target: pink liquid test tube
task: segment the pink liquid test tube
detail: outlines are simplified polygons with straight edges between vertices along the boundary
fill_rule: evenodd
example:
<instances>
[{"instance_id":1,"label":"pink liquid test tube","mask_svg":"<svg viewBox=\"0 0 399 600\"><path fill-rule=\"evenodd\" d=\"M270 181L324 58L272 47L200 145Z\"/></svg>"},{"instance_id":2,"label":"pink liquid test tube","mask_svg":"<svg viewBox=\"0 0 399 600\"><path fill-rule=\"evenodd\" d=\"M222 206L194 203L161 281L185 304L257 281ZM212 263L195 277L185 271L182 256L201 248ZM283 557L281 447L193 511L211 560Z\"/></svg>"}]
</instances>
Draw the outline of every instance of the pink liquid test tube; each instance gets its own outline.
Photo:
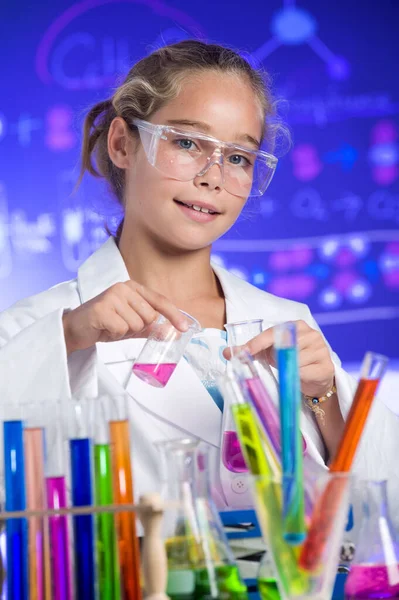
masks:
<instances>
[{"instance_id":1,"label":"pink liquid test tube","mask_svg":"<svg viewBox=\"0 0 399 600\"><path fill-rule=\"evenodd\" d=\"M72 600L71 567L69 553L69 542L67 516L60 516L56 515L49 517L49 521L51 552L53 595L54 600ZM58 509L67 507L67 498L65 477L59 476L46 478L47 503L49 509Z\"/></svg>"}]
</instances>

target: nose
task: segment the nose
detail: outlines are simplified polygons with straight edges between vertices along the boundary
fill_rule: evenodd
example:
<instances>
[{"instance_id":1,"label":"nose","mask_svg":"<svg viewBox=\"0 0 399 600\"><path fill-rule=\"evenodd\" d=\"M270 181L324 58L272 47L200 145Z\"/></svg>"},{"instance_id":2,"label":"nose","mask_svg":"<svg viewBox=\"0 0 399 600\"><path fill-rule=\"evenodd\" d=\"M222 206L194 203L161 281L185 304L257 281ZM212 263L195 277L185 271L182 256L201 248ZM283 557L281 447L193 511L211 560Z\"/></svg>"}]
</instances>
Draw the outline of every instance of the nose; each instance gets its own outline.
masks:
<instances>
[{"instance_id":1,"label":"nose","mask_svg":"<svg viewBox=\"0 0 399 600\"><path fill-rule=\"evenodd\" d=\"M207 187L211 190L221 190L224 184L223 157L220 153L215 153L208 161L206 165L196 176L194 180L194 185L202 187Z\"/></svg>"}]
</instances>

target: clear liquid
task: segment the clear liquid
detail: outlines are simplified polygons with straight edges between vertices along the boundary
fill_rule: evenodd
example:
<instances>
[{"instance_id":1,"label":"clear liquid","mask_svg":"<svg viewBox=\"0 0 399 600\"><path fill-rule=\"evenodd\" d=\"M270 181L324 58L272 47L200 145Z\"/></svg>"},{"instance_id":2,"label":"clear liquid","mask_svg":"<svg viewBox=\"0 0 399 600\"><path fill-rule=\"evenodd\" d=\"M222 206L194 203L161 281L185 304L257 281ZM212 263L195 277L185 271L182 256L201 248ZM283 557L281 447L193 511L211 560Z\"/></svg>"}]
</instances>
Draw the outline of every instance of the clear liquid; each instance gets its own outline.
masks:
<instances>
[{"instance_id":1,"label":"clear liquid","mask_svg":"<svg viewBox=\"0 0 399 600\"><path fill-rule=\"evenodd\" d=\"M163 387L167 384L177 365L176 363L164 363L160 364L144 363L135 363L133 367L133 371L139 378L153 386L158 387Z\"/></svg>"},{"instance_id":2,"label":"clear liquid","mask_svg":"<svg viewBox=\"0 0 399 600\"><path fill-rule=\"evenodd\" d=\"M386 599L399 598L399 582L396 578L393 586L389 583L388 570L386 565L356 565L352 567L347 579L345 587L345 600L359 600ZM393 565L394 575L399 575L399 566Z\"/></svg>"},{"instance_id":3,"label":"clear liquid","mask_svg":"<svg viewBox=\"0 0 399 600\"><path fill-rule=\"evenodd\" d=\"M261 600L281 600L281 597L279 593L276 581L272 578L259 578L257 584L258 582L258 587L259 593Z\"/></svg>"},{"instance_id":4,"label":"clear liquid","mask_svg":"<svg viewBox=\"0 0 399 600\"><path fill-rule=\"evenodd\" d=\"M222 454L222 461L224 466L231 472L238 473L248 472L241 449L237 434L235 431L225 431L223 435Z\"/></svg>"}]
</instances>

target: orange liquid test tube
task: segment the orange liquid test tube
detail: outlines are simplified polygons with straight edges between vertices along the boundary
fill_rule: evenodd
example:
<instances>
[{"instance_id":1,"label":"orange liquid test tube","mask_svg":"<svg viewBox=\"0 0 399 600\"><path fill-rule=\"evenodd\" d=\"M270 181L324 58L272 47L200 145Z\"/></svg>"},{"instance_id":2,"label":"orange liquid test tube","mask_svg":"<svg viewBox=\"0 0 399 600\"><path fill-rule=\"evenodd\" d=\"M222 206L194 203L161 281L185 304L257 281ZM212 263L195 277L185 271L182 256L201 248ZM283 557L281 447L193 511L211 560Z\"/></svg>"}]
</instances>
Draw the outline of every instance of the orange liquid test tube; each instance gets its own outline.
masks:
<instances>
[{"instance_id":1,"label":"orange liquid test tube","mask_svg":"<svg viewBox=\"0 0 399 600\"><path fill-rule=\"evenodd\" d=\"M350 470L371 406L379 383L379 379L360 379L347 420L343 437L336 454L330 466L330 471L345 472Z\"/></svg>"},{"instance_id":2,"label":"orange liquid test tube","mask_svg":"<svg viewBox=\"0 0 399 600\"><path fill-rule=\"evenodd\" d=\"M388 358L371 353L367 353L362 365L362 374L369 375L360 379L346 423L342 438L336 455L331 464L330 471L345 473L350 471L361 436L379 383L384 373ZM309 530L299 556L299 566L309 572L317 570L320 566L328 538L334 525L334 519L339 507L343 493L347 490L348 480L344 478L330 481L314 508Z\"/></svg>"},{"instance_id":3,"label":"orange liquid test tube","mask_svg":"<svg viewBox=\"0 0 399 600\"><path fill-rule=\"evenodd\" d=\"M137 535L135 514L131 512L116 513L116 521L118 536L119 557L121 568L121 583L124 600L141 600L140 573L140 561L139 544ZM129 504L134 502L132 474L130 451L129 426L128 419L119 421L110 421L110 435L113 475L114 504Z\"/></svg>"}]
</instances>

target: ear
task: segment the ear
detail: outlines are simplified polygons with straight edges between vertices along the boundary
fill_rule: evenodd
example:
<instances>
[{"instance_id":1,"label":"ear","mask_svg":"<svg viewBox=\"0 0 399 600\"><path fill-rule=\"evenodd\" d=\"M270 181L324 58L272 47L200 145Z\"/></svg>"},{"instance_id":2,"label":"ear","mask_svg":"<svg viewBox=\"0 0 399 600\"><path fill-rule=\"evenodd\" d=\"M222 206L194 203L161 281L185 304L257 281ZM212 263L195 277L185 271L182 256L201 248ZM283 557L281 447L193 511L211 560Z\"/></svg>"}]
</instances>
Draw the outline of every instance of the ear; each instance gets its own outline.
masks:
<instances>
[{"instance_id":1,"label":"ear","mask_svg":"<svg viewBox=\"0 0 399 600\"><path fill-rule=\"evenodd\" d=\"M130 158L133 152L134 141L128 129L126 122L120 117L116 117L111 123L108 134L108 154L114 165L121 169L127 169L130 164Z\"/></svg>"}]
</instances>

